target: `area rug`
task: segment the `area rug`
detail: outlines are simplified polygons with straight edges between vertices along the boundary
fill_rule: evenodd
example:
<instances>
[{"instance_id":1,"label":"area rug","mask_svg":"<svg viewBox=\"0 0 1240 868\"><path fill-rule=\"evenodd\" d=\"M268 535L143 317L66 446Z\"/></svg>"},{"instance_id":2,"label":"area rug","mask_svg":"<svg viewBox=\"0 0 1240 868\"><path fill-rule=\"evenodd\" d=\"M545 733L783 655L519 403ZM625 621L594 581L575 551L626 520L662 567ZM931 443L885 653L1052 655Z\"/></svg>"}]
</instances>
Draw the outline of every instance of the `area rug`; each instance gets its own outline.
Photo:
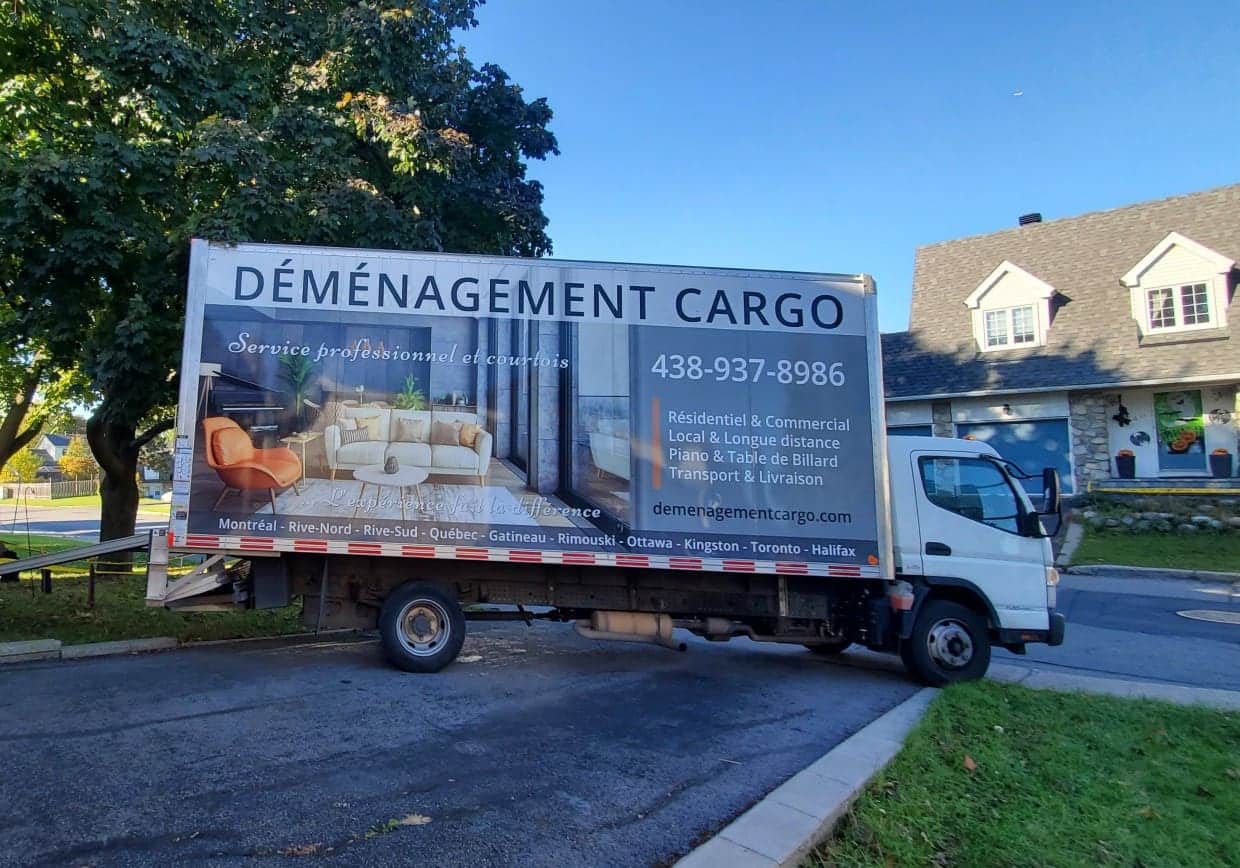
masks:
<instances>
[{"instance_id":1,"label":"area rug","mask_svg":"<svg viewBox=\"0 0 1240 868\"><path fill-rule=\"evenodd\" d=\"M481 524L538 526L530 511L540 499L533 493L520 500L507 488L466 484L423 483L403 490L405 521L432 521ZM300 486L300 495L290 488L277 496L276 510L280 515L349 518L357 511L357 518L401 520L401 493L398 489L367 484L363 495L361 482L356 480L306 479ZM271 514L269 505L258 510L256 514ZM362 498L359 510L359 494Z\"/></svg>"}]
</instances>

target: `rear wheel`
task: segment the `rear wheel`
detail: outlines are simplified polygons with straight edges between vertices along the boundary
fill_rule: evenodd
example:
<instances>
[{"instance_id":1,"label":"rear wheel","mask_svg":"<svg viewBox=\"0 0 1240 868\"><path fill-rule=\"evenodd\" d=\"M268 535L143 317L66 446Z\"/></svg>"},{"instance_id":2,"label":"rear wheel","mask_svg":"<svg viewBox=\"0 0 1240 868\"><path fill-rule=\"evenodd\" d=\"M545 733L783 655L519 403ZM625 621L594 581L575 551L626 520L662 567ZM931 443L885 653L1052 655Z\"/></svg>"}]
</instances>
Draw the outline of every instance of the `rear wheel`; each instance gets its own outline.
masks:
<instances>
[{"instance_id":1,"label":"rear wheel","mask_svg":"<svg viewBox=\"0 0 1240 868\"><path fill-rule=\"evenodd\" d=\"M845 637L840 636L838 637L832 637L827 641L823 643L811 644L806 644L806 647L813 653L817 655L830 656L835 656L840 654L850 647L853 643Z\"/></svg>"},{"instance_id":2,"label":"rear wheel","mask_svg":"<svg viewBox=\"0 0 1240 868\"><path fill-rule=\"evenodd\" d=\"M921 608L910 637L901 644L901 656L909 672L923 684L938 687L961 681L981 678L988 669L991 651L989 633L985 618L977 612L958 603L947 600L930 600Z\"/></svg>"},{"instance_id":3,"label":"rear wheel","mask_svg":"<svg viewBox=\"0 0 1240 868\"><path fill-rule=\"evenodd\" d=\"M394 665L409 672L435 672L445 667L458 656L465 637L465 619L458 601L442 587L428 582L411 582L396 589L383 604L379 619L380 637L385 656Z\"/></svg>"}]
</instances>

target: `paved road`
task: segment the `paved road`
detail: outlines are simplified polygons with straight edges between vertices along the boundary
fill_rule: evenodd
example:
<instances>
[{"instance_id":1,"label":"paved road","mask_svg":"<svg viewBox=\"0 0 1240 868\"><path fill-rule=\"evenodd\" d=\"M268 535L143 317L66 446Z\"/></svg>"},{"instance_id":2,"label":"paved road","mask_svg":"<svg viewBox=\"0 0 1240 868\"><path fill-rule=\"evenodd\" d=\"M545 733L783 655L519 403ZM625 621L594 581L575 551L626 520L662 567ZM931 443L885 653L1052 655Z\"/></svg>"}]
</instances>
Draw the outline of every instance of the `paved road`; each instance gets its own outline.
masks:
<instances>
[{"instance_id":1,"label":"paved road","mask_svg":"<svg viewBox=\"0 0 1240 868\"><path fill-rule=\"evenodd\" d=\"M845 737L915 691L891 657L851 651L835 666L792 647L694 642L683 656L658 648L582 641L562 625L475 624L459 663L437 676L407 676L382 664L373 641L344 640L266 642L61 664L34 664L0 670L0 805L0 865L107 865L280 863L303 851L335 865L555 864L644 865L667 863ZM1021 662L1042 668L1240 690L1240 626L1187 620L1175 612L1200 608L1237 611L1240 599L1228 585L1167 580L1068 577L1059 594L1070 621L1067 644L1056 649L1033 646ZM374 834L391 821L416 816L431 820Z\"/></svg>"},{"instance_id":2,"label":"paved road","mask_svg":"<svg viewBox=\"0 0 1240 868\"><path fill-rule=\"evenodd\" d=\"M94 508L62 507L28 507L0 506L0 538L11 542L15 539L20 540L23 533L64 535L89 541L97 541L99 529L99 510ZM168 524L168 516L160 513L138 512L136 530L141 531L166 528Z\"/></svg>"},{"instance_id":3,"label":"paved road","mask_svg":"<svg viewBox=\"0 0 1240 868\"><path fill-rule=\"evenodd\" d=\"M1240 691L1240 625L1189 620L1176 612L1200 609L1240 612L1240 589L1224 583L1188 581L1181 579L1115 578L1065 576L1059 591L1059 607L1066 615L1068 623L1066 642L1058 648L1030 645L1026 657L1016 657L1000 650L995 659L1015 659L1025 664L1076 672Z\"/></svg>"},{"instance_id":4,"label":"paved road","mask_svg":"<svg viewBox=\"0 0 1240 868\"><path fill-rule=\"evenodd\" d=\"M435 676L406 675L384 665L373 642L341 641L228 645L124 658L4 668L0 677L0 864L232 865L244 861L285 862L281 854L317 849L316 863L383 865L653 865L673 859L850 734L916 691L899 673L827 665L798 647L693 642L685 655L649 646L583 641L563 625L473 624L459 663ZM404 826L366 838L367 831L413 814L431 818L429 824Z\"/></svg>"}]
</instances>

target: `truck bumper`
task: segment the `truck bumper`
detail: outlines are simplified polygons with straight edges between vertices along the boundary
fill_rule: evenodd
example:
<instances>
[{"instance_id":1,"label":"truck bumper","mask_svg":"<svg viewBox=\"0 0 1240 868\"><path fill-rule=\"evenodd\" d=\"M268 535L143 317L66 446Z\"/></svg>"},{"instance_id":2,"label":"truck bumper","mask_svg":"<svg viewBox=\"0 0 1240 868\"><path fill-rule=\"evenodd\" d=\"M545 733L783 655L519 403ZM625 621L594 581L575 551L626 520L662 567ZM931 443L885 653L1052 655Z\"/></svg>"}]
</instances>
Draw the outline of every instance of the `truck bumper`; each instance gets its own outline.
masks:
<instances>
[{"instance_id":1,"label":"truck bumper","mask_svg":"<svg viewBox=\"0 0 1240 868\"><path fill-rule=\"evenodd\" d=\"M1066 630L1066 617L1061 613L1052 610L1048 611L1048 630L1033 630L1005 629L999 631L999 642L1008 648L1021 647L1026 643L1042 643L1051 646L1057 646L1063 643Z\"/></svg>"},{"instance_id":2,"label":"truck bumper","mask_svg":"<svg viewBox=\"0 0 1240 868\"><path fill-rule=\"evenodd\" d=\"M1058 646L1062 644L1064 640L1066 629L1066 619L1063 613L1052 611L1049 614L1049 635L1047 641L1048 646Z\"/></svg>"}]
</instances>

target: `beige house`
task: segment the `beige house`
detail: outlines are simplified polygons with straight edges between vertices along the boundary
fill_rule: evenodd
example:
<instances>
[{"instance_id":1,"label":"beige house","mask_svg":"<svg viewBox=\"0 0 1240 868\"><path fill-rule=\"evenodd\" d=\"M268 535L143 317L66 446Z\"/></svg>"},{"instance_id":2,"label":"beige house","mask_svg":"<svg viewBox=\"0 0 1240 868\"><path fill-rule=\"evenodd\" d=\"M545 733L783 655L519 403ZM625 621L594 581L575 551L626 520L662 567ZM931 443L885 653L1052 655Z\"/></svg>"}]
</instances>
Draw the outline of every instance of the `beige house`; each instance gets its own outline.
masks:
<instances>
[{"instance_id":1,"label":"beige house","mask_svg":"<svg viewBox=\"0 0 1240 868\"><path fill-rule=\"evenodd\" d=\"M909 330L883 336L888 425L892 433L933 433L940 436L968 436L990 441L1002 454L1031 471L1045 465L1058 466L1068 491L1082 493L1091 484L1124 477L1136 480L1200 479L1235 474L1240 414L1240 339L1231 335L1240 325L1236 262L1240 255L1240 184L1053 221L1027 214L1016 228L924 246L917 250Z\"/></svg>"}]
</instances>

